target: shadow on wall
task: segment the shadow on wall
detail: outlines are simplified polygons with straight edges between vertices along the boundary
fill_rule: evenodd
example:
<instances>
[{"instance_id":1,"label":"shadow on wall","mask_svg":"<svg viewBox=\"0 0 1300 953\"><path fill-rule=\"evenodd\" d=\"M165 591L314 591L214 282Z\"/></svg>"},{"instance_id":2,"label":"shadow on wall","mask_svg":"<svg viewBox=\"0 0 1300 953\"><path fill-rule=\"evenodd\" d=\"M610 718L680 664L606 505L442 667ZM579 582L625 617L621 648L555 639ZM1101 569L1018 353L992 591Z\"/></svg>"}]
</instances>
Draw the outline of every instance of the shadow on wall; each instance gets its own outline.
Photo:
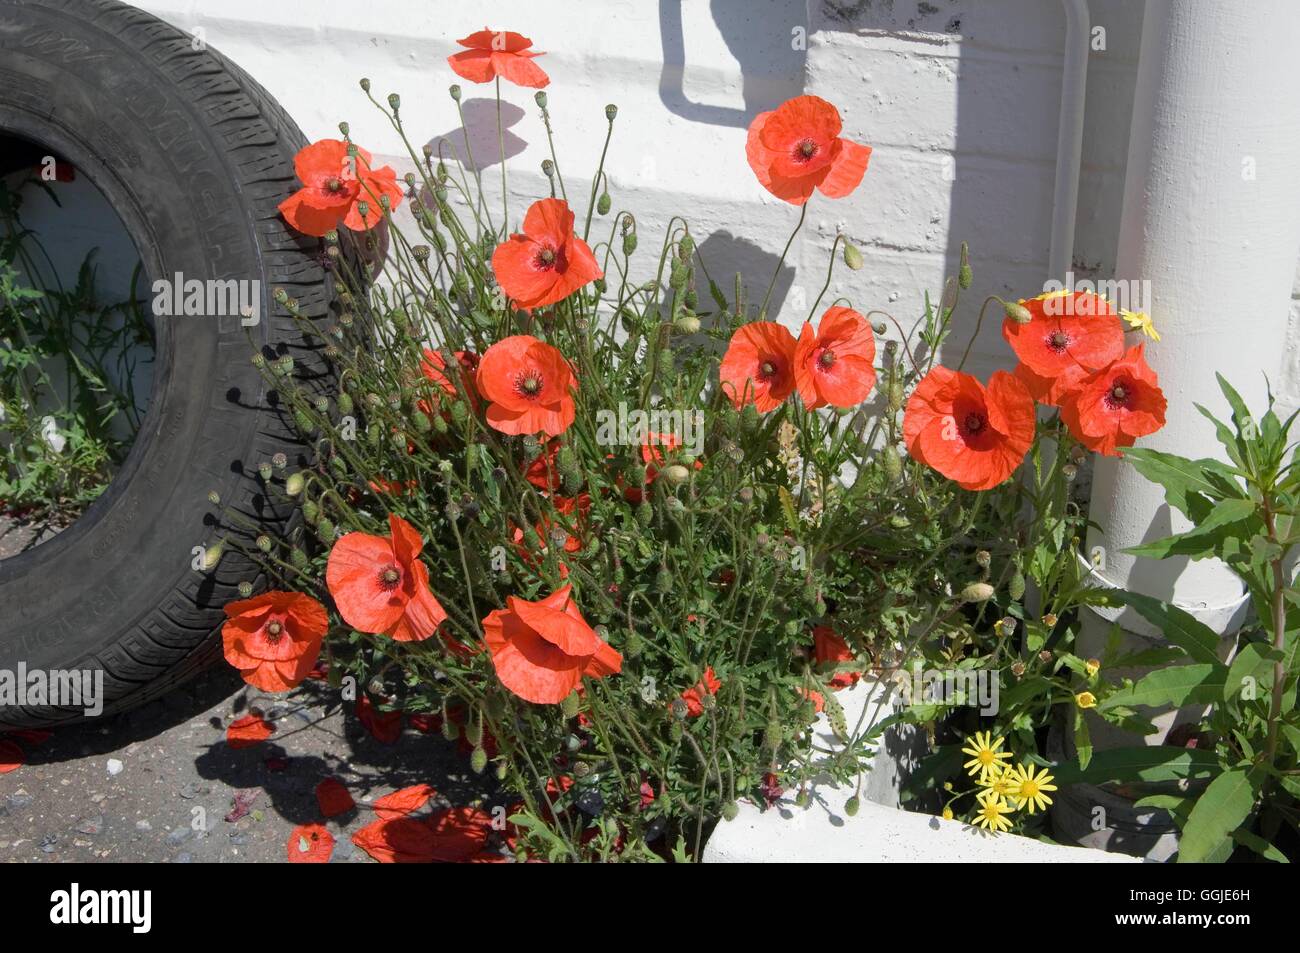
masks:
<instances>
[{"instance_id":1,"label":"shadow on wall","mask_svg":"<svg viewBox=\"0 0 1300 953\"><path fill-rule=\"evenodd\" d=\"M805 0L711 0L710 13L730 53L741 66L743 109L694 102L685 90L686 60L682 0L659 0L659 15L663 60L659 97L671 112L693 122L746 128L756 115L804 92L805 42L795 43L796 30L802 30L806 39L807 10Z\"/></svg>"},{"instance_id":2,"label":"shadow on wall","mask_svg":"<svg viewBox=\"0 0 1300 953\"><path fill-rule=\"evenodd\" d=\"M500 105L501 136L498 140L497 103L495 98L466 99L461 105L463 124L443 134L435 136L429 141L435 155L459 159L469 171L478 172L500 163L503 149L507 160L521 154L529 144L509 130L526 115L522 108L503 100Z\"/></svg>"}]
</instances>

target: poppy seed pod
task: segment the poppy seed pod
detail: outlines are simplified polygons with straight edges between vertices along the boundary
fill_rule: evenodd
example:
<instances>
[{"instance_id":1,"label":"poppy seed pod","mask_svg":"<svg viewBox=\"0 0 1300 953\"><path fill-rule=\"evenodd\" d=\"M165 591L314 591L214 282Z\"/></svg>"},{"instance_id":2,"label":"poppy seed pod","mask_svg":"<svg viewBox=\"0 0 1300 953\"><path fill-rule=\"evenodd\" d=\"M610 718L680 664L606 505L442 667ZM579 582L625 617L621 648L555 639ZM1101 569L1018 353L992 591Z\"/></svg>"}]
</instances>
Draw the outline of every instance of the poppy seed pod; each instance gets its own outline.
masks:
<instances>
[{"instance_id":1,"label":"poppy seed pod","mask_svg":"<svg viewBox=\"0 0 1300 953\"><path fill-rule=\"evenodd\" d=\"M973 277L972 271L968 259L968 249L967 245L964 241L961 245L958 281L959 287L963 290L969 289L972 283Z\"/></svg>"},{"instance_id":2,"label":"poppy seed pod","mask_svg":"<svg viewBox=\"0 0 1300 953\"><path fill-rule=\"evenodd\" d=\"M538 107L546 110L548 101L546 92L543 90L539 90L535 95L534 99Z\"/></svg>"},{"instance_id":3,"label":"poppy seed pod","mask_svg":"<svg viewBox=\"0 0 1300 953\"><path fill-rule=\"evenodd\" d=\"M241 581L238 585L237 590L242 599L251 597L254 588L251 582L245 581Z\"/></svg>"},{"instance_id":4,"label":"poppy seed pod","mask_svg":"<svg viewBox=\"0 0 1300 953\"><path fill-rule=\"evenodd\" d=\"M390 93L387 98L388 103L393 112L395 113L399 111L401 102L399 94L395 93Z\"/></svg>"},{"instance_id":5,"label":"poppy seed pod","mask_svg":"<svg viewBox=\"0 0 1300 953\"><path fill-rule=\"evenodd\" d=\"M452 84L449 88L449 94L453 100L459 102L461 98L461 87L457 84Z\"/></svg>"},{"instance_id":6,"label":"poppy seed pod","mask_svg":"<svg viewBox=\"0 0 1300 953\"><path fill-rule=\"evenodd\" d=\"M370 79L362 77L359 81L360 88L364 91L368 93L371 87Z\"/></svg>"},{"instance_id":7,"label":"poppy seed pod","mask_svg":"<svg viewBox=\"0 0 1300 953\"><path fill-rule=\"evenodd\" d=\"M618 106L614 104L610 104L605 107L605 113L608 121L613 122L617 115L618 111Z\"/></svg>"}]
</instances>

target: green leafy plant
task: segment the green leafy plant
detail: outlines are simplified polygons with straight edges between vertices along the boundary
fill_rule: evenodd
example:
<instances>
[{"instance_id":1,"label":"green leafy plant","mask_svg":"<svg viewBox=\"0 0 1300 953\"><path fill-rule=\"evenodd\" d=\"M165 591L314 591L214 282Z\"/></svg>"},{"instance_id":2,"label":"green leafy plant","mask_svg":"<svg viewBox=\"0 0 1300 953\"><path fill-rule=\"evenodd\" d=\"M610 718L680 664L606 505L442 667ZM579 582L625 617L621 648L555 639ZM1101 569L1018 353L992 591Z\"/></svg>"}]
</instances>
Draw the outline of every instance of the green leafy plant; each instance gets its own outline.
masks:
<instances>
[{"instance_id":1,"label":"green leafy plant","mask_svg":"<svg viewBox=\"0 0 1300 953\"><path fill-rule=\"evenodd\" d=\"M1197 407L1213 424L1228 461L1188 458L1149 449L1130 450L1125 455L1141 473L1164 488L1166 501L1193 523L1192 529L1130 550L1147 558L1221 559L1239 575L1249 593L1254 617L1236 636L1235 652L1225 662L1221 637L1182 609L1139 594L1123 592L1098 594L1098 601L1130 606L1162 631L1181 663L1155 669L1135 682L1127 680L1098 704L1098 712L1109 720L1123 722L1121 715L1137 707L1210 706L1199 726L1197 750L1136 751L1138 758L1088 771L1089 776L1109 775L1111 780L1150 780L1168 774L1196 783L1186 792L1154 794L1138 802L1169 809L1181 827L1180 862L1225 860L1238 845L1273 861L1288 859L1277 845L1279 831L1300 832L1300 717L1295 710L1300 601L1292 576L1293 555L1300 540L1300 454L1289 436L1296 414L1283 421L1275 413L1271 394L1266 412L1256 419L1236 391L1221 375L1217 381L1231 409L1230 424Z\"/></svg>"}]
</instances>

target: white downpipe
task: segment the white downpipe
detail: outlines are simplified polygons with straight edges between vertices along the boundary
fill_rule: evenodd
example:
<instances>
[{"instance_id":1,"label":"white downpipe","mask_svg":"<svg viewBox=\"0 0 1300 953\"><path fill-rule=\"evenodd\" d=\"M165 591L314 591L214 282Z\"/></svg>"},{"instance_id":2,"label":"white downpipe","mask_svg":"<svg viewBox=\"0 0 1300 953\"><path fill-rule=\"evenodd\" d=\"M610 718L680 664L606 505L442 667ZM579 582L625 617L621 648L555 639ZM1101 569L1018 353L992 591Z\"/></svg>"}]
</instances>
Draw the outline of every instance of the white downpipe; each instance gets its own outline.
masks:
<instances>
[{"instance_id":1,"label":"white downpipe","mask_svg":"<svg viewBox=\"0 0 1300 953\"><path fill-rule=\"evenodd\" d=\"M1048 261L1050 278L1063 282L1072 264L1083 141L1090 34L1090 16L1087 0L1062 0L1066 19L1062 83L1052 218Z\"/></svg>"},{"instance_id":2,"label":"white downpipe","mask_svg":"<svg viewBox=\"0 0 1300 953\"><path fill-rule=\"evenodd\" d=\"M1148 0L1144 21L1117 258L1117 278L1149 282L1150 300L1141 303L1164 338L1146 349L1169 403L1166 428L1139 443L1194 458L1223 456L1210 424L1192 406L1199 402L1224 419L1228 412L1213 375L1221 371L1257 414L1266 406L1265 375L1277 382L1284 350L1289 294L1300 249L1300 87L1291 60L1300 44L1300 4L1290 0L1218 0L1214 3ZM1175 602L1225 635L1237 630L1248 607L1239 579L1220 561L1148 560L1124 554L1125 548L1188 528L1184 518L1165 504L1162 492L1121 459L1105 458L1096 462L1090 515L1100 528L1089 533L1087 552L1103 547L1105 561L1095 580ZM1128 610L1117 618L1129 633L1157 636ZM1107 625L1094 618L1084 631L1094 643L1104 637Z\"/></svg>"}]
</instances>

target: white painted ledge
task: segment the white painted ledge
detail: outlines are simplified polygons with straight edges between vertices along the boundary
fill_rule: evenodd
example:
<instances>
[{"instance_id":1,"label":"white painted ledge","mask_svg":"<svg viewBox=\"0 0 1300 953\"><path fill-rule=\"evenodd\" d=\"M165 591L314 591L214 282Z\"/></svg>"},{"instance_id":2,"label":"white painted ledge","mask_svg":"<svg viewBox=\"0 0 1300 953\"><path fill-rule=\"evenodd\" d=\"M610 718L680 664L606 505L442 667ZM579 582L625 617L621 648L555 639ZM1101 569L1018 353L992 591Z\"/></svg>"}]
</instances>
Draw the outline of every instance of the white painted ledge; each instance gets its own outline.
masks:
<instances>
[{"instance_id":1,"label":"white painted ledge","mask_svg":"<svg viewBox=\"0 0 1300 953\"><path fill-rule=\"evenodd\" d=\"M907 863L1134 863L1138 858L1083 848L1059 846L1015 835L986 833L964 822L905 811L881 802L896 795L899 773L898 756L879 752L863 784L863 797L857 815L849 818L843 806L853 792L852 785L841 788L824 778L811 786L812 803L805 809L784 798L765 812L750 802L741 802L737 818L719 823L708 841L702 860L715 863L779 862L796 863L902 862ZM864 707L869 706L868 722L875 713L883 688L878 682L864 682L837 694L852 729ZM832 744L834 737L823 714L815 727L820 742ZM880 718L887 715L895 701L880 706Z\"/></svg>"}]
</instances>

